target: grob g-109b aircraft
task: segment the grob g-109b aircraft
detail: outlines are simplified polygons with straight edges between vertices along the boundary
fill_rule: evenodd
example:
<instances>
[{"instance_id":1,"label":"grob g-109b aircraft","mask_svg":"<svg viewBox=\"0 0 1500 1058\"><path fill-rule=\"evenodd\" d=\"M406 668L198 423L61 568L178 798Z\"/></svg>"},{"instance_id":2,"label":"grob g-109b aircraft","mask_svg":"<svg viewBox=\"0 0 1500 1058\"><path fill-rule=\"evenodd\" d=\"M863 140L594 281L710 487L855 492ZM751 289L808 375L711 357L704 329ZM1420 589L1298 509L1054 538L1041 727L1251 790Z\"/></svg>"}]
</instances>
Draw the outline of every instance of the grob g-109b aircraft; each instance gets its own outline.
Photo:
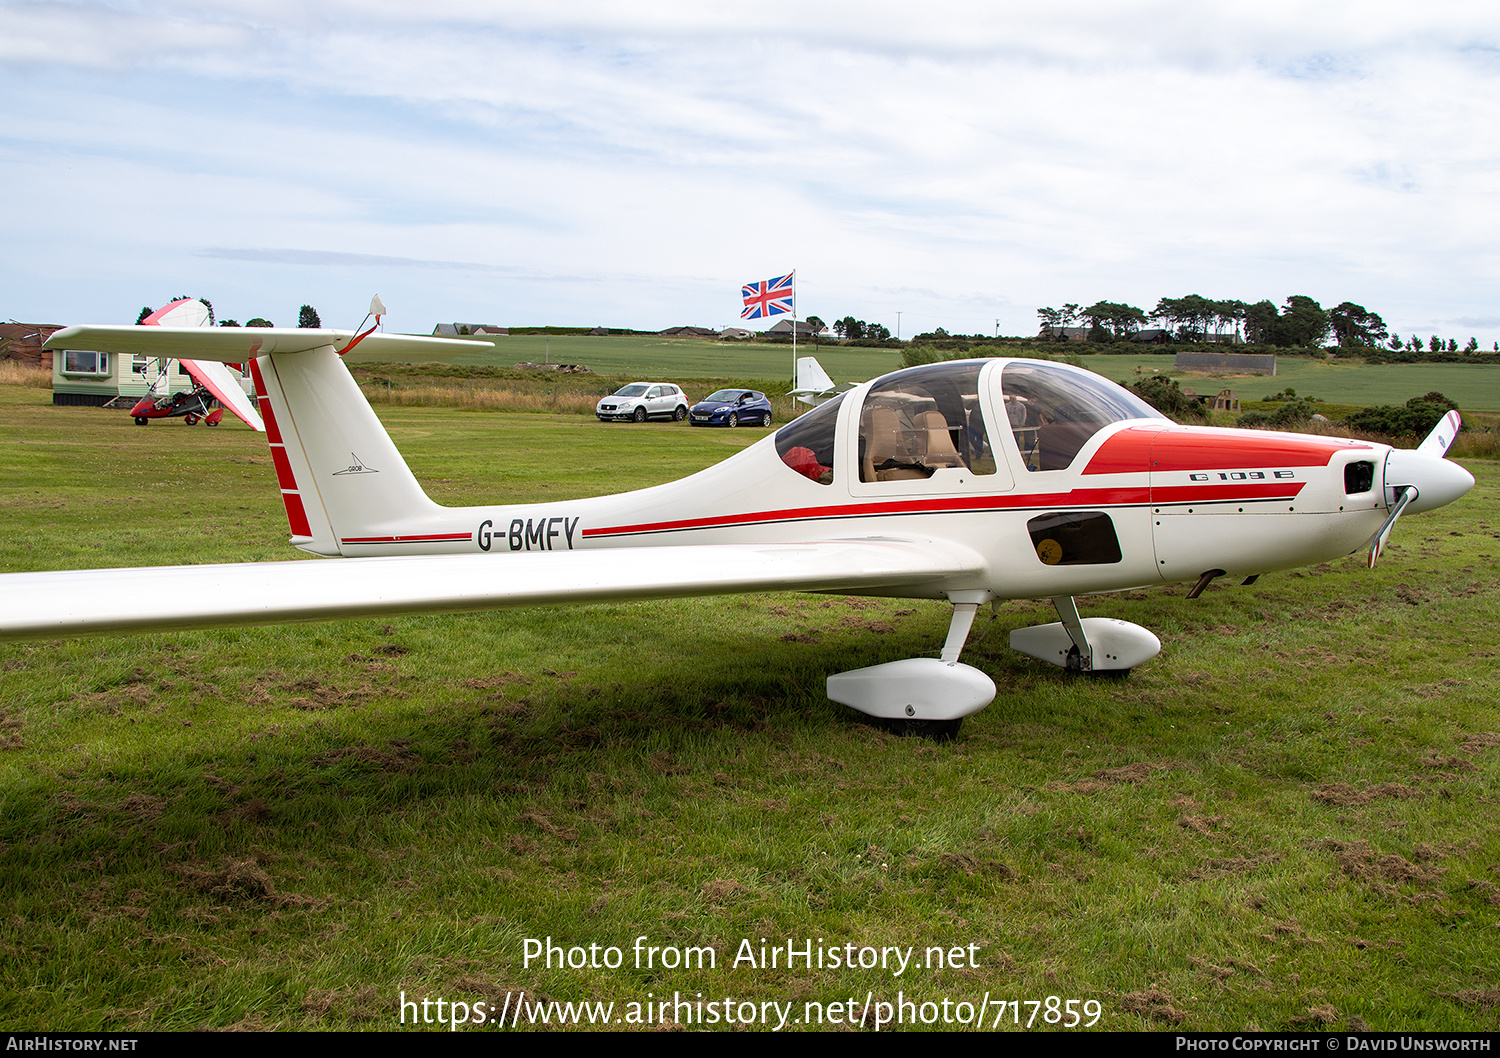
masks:
<instances>
[{"instance_id":1,"label":"grob g-109b aircraft","mask_svg":"<svg viewBox=\"0 0 1500 1058\"><path fill-rule=\"evenodd\" d=\"M912 729L945 735L997 693L988 674L958 661L977 608L1003 598L1050 598L1061 621L1013 631L1013 648L1080 673L1124 672L1156 655L1161 645L1152 632L1126 621L1079 617L1072 597L1171 582L1195 582L1194 595L1217 576L1250 577L1369 549L1372 565L1399 515L1451 503L1472 487L1473 477L1444 457L1460 423L1452 412L1416 451L1333 438L1176 425L1126 390L1088 371L1052 362L1012 359L953 361L897 371L843 392L736 455L686 479L624 494L551 503L445 508L428 499L339 358L360 336L328 330L151 330L150 343L161 353L237 362L249 359L295 547L341 560L21 574L0 577L0 636L11 638L772 590L794 590L948 600L954 613L941 656L901 660L828 677L829 698ZM49 347L132 352L144 328L74 327L53 334ZM369 334L370 346L421 350L431 339Z\"/></svg>"}]
</instances>

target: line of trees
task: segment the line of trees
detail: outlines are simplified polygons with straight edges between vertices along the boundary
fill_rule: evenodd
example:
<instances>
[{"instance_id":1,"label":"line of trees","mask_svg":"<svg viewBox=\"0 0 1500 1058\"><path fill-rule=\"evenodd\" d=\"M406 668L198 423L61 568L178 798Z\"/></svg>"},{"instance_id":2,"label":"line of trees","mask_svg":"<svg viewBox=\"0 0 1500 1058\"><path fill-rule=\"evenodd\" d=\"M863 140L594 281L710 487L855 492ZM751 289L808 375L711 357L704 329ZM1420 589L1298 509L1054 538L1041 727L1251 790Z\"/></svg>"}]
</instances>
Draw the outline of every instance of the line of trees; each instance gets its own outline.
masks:
<instances>
[{"instance_id":1,"label":"line of trees","mask_svg":"<svg viewBox=\"0 0 1500 1058\"><path fill-rule=\"evenodd\" d=\"M300 307L298 327L316 329L322 326L319 315L311 305L305 304ZM238 321L231 319L216 321L213 306L207 298L199 298L209 312L209 326L240 327ZM271 328L275 325L267 319L257 317L248 321L245 326ZM143 306L135 323L139 325L155 311L149 306ZM188 296L184 295L172 301L191 300Z\"/></svg>"},{"instance_id":2,"label":"line of trees","mask_svg":"<svg viewBox=\"0 0 1500 1058\"><path fill-rule=\"evenodd\" d=\"M849 315L833 323L833 329L836 336L845 339L861 339L883 341L890 339L891 335L890 329L881 324L866 323Z\"/></svg>"},{"instance_id":3,"label":"line of trees","mask_svg":"<svg viewBox=\"0 0 1500 1058\"><path fill-rule=\"evenodd\" d=\"M1076 303L1038 309L1043 335L1063 340L1070 330L1087 324L1089 340L1128 341L1153 320L1174 339L1185 341L1234 341L1283 347L1318 347L1332 335L1341 347L1376 347L1388 340L1387 327L1379 315L1349 301L1326 310L1313 298L1301 295L1289 297L1279 309L1270 299L1252 303L1237 300L1214 300L1194 294L1176 298L1161 298L1149 313L1139 307L1102 300L1084 308Z\"/></svg>"},{"instance_id":4,"label":"line of trees","mask_svg":"<svg viewBox=\"0 0 1500 1058\"><path fill-rule=\"evenodd\" d=\"M1404 341L1399 334L1392 334L1387 344L1392 351L1406 350L1417 351L1427 350L1434 353L1447 352L1455 353L1459 351L1458 339L1443 339L1435 334L1430 336L1425 345L1422 338L1414 334ZM1478 340L1471 336L1462 352L1471 353L1478 351ZM1500 351L1500 342L1495 342L1495 351Z\"/></svg>"}]
</instances>

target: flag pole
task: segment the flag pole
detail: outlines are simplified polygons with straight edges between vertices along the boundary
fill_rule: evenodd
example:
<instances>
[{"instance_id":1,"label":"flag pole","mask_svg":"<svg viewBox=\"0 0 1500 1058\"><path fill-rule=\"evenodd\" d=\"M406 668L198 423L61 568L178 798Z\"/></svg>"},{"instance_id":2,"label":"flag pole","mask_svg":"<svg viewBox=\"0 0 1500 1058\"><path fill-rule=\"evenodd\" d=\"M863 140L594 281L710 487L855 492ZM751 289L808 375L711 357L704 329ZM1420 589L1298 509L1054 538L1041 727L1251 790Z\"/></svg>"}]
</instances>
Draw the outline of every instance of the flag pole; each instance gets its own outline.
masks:
<instances>
[{"instance_id":1,"label":"flag pole","mask_svg":"<svg viewBox=\"0 0 1500 1058\"><path fill-rule=\"evenodd\" d=\"M792 385L796 386L797 344L797 326L798 316L796 300L797 296L795 271L794 269L792 274L793 282L793 291L792 295L793 309L792 334L793 340L793 360Z\"/></svg>"}]
</instances>

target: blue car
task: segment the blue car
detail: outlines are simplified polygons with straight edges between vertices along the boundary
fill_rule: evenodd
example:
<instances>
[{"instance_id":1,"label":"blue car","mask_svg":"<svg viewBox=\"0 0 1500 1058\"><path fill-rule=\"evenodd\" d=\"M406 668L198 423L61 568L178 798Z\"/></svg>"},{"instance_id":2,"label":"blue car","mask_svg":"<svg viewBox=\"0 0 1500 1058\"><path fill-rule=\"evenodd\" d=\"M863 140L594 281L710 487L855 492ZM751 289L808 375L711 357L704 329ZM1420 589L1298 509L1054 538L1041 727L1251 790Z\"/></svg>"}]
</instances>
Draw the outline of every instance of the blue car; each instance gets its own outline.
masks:
<instances>
[{"instance_id":1,"label":"blue car","mask_svg":"<svg viewBox=\"0 0 1500 1058\"><path fill-rule=\"evenodd\" d=\"M773 420L771 404L763 392L738 389L726 389L717 391L692 407L689 413L689 423L693 426L719 426L736 427L742 424L769 427Z\"/></svg>"}]
</instances>

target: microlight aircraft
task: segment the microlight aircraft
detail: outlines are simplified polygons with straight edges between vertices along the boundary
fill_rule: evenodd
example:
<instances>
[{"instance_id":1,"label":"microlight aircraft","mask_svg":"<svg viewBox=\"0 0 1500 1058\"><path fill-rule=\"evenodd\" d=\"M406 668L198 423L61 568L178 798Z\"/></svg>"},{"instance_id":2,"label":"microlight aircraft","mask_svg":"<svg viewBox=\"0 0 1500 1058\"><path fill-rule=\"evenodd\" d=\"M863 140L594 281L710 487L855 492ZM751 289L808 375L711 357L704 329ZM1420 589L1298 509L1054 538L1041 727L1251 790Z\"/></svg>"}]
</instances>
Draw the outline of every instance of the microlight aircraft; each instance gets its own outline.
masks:
<instances>
[{"instance_id":1,"label":"microlight aircraft","mask_svg":"<svg viewBox=\"0 0 1500 1058\"><path fill-rule=\"evenodd\" d=\"M1073 596L1186 581L1195 597L1216 577L1254 578L1368 549L1373 565L1399 515L1449 504L1472 488L1473 476L1444 457L1460 424L1452 412L1415 451L1335 438L1176 425L1126 390L1084 369L1023 358L953 361L899 370L839 393L752 446L689 478L625 494L550 503L444 507L426 496L339 357L362 337L345 330L163 330L149 337L154 346L199 358L249 362L295 547L338 560L18 574L0 576L0 637L14 638L776 590L946 600L954 610L940 656L911 658L829 676L828 697L908 730L943 736L995 697L990 676L958 660L978 608L1003 599L1048 598L1061 620L1012 632L1013 648L1078 673L1124 673L1160 652L1157 636L1136 624L1106 618L1080 619ZM140 328L76 327L54 333L48 346L130 352L142 341ZM367 334L372 349L425 352L432 339Z\"/></svg>"},{"instance_id":2,"label":"microlight aircraft","mask_svg":"<svg viewBox=\"0 0 1500 1058\"><path fill-rule=\"evenodd\" d=\"M264 432L263 423L247 398L238 381L223 362L183 358L178 361L195 383L193 390L157 395L149 393L131 408L135 424L144 426L156 418L184 417L185 424L191 426L200 421L211 427L222 421L224 408L228 408L254 430ZM139 325L169 328L212 327L212 317L207 305L199 299L184 298L173 301L145 317ZM158 357L159 375L151 389L165 391L166 376L172 359ZM211 406L215 399L222 405L218 409Z\"/></svg>"}]
</instances>

